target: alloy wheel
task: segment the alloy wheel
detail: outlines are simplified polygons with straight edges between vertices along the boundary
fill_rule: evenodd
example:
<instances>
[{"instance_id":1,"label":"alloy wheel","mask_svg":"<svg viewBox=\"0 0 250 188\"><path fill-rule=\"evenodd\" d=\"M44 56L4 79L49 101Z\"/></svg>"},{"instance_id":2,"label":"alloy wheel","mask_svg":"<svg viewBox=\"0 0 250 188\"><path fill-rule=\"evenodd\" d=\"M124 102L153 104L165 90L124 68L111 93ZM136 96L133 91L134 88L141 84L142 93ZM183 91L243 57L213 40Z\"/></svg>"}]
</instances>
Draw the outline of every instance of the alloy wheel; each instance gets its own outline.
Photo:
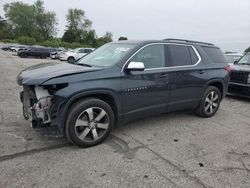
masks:
<instances>
[{"instance_id":1,"label":"alloy wheel","mask_svg":"<svg viewBox=\"0 0 250 188\"><path fill-rule=\"evenodd\" d=\"M107 112L103 109L99 107L92 107L83 111L78 117L75 123L75 131L76 135L79 139L83 141L90 142L96 141L102 137L105 134L109 127L109 118Z\"/></svg>"},{"instance_id":2,"label":"alloy wheel","mask_svg":"<svg viewBox=\"0 0 250 188\"><path fill-rule=\"evenodd\" d=\"M219 105L220 100L219 98L219 94L215 91L211 91L211 93L210 91L206 97L204 105L204 109L206 113L211 114L213 114L217 109Z\"/></svg>"}]
</instances>

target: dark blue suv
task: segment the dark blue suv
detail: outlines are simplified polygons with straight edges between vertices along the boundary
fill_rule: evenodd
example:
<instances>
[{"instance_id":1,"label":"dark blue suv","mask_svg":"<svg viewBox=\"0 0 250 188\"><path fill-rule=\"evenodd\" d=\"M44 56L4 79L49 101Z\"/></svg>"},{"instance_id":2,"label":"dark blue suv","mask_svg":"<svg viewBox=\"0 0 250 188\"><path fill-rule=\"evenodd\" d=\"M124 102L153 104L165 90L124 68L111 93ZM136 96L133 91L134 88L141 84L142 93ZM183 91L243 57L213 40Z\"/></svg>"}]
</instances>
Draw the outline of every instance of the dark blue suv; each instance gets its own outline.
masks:
<instances>
[{"instance_id":1,"label":"dark blue suv","mask_svg":"<svg viewBox=\"0 0 250 188\"><path fill-rule=\"evenodd\" d=\"M62 63L56 63L42 64L23 70L17 77L18 84L23 86L23 90L20 95L21 100L23 104L23 111L24 117L32 122L33 127L53 126L57 126L62 133L65 134L69 141L81 147L93 146L101 142L107 137L114 126L137 118L151 116L156 114L186 109L193 110L199 115L203 117L210 117L214 115L218 109L221 101L227 91L230 69L220 49L212 44L194 41L175 39L164 39L166 40L148 41L124 41L108 43L78 61L74 64Z\"/></svg>"}]
</instances>

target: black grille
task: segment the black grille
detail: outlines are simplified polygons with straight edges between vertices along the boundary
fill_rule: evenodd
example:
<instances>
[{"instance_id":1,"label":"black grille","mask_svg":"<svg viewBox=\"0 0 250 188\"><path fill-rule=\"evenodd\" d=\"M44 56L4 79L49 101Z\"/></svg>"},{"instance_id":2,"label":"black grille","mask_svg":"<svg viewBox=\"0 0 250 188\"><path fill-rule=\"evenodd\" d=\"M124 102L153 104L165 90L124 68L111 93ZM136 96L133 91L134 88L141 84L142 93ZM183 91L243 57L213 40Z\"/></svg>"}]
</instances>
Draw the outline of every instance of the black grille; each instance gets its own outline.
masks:
<instances>
[{"instance_id":1,"label":"black grille","mask_svg":"<svg viewBox=\"0 0 250 188\"><path fill-rule=\"evenodd\" d=\"M240 83L247 84L247 81L249 73L247 72L236 71L232 71L230 74L230 80L231 82Z\"/></svg>"}]
</instances>

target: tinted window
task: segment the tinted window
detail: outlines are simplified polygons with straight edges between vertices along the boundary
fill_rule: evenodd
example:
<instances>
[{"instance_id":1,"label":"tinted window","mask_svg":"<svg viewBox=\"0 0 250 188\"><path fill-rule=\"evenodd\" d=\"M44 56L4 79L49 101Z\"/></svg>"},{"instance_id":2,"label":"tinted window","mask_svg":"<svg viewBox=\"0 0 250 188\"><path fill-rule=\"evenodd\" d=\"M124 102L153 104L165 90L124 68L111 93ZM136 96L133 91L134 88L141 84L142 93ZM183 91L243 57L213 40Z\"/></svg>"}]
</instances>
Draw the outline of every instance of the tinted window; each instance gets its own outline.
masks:
<instances>
[{"instance_id":1,"label":"tinted window","mask_svg":"<svg viewBox=\"0 0 250 188\"><path fill-rule=\"evenodd\" d=\"M93 51L90 49L85 49L85 53L91 53Z\"/></svg>"},{"instance_id":2,"label":"tinted window","mask_svg":"<svg viewBox=\"0 0 250 188\"><path fill-rule=\"evenodd\" d=\"M203 49L212 60L216 63L227 63L227 62L224 56L219 48L209 47L202 47Z\"/></svg>"},{"instance_id":3,"label":"tinted window","mask_svg":"<svg viewBox=\"0 0 250 188\"><path fill-rule=\"evenodd\" d=\"M139 62L143 62L145 66L146 69L151 68L155 68L164 67L165 65L165 57L164 46L159 44L160 45L151 45L144 48L135 55L130 61Z\"/></svg>"},{"instance_id":4,"label":"tinted window","mask_svg":"<svg viewBox=\"0 0 250 188\"><path fill-rule=\"evenodd\" d=\"M188 46L176 45L168 45L168 49L170 56L170 66L181 66L192 65L192 61L190 55L190 51Z\"/></svg>"},{"instance_id":5,"label":"tinted window","mask_svg":"<svg viewBox=\"0 0 250 188\"><path fill-rule=\"evenodd\" d=\"M85 53L84 49L81 49L77 52L80 53Z\"/></svg>"}]
</instances>

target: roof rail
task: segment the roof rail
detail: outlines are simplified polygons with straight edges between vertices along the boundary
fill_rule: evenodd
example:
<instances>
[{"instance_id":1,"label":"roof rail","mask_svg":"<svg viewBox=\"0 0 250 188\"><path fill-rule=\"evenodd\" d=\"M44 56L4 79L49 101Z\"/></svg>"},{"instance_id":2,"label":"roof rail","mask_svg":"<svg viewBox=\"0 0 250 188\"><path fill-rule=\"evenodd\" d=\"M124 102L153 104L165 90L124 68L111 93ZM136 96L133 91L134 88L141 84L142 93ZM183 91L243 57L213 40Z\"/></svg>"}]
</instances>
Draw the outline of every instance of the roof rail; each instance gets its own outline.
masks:
<instances>
[{"instance_id":1,"label":"roof rail","mask_svg":"<svg viewBox=\"0 0 250 188\"><path fill-rule=\"evenodd\" d=\"M162 39L165 41L172 41L187 42L196 43L209 45L214 46L214 44L205 42L196 41L183 39L168 38L166 39Z\"/></svg>"}]
</instances>

